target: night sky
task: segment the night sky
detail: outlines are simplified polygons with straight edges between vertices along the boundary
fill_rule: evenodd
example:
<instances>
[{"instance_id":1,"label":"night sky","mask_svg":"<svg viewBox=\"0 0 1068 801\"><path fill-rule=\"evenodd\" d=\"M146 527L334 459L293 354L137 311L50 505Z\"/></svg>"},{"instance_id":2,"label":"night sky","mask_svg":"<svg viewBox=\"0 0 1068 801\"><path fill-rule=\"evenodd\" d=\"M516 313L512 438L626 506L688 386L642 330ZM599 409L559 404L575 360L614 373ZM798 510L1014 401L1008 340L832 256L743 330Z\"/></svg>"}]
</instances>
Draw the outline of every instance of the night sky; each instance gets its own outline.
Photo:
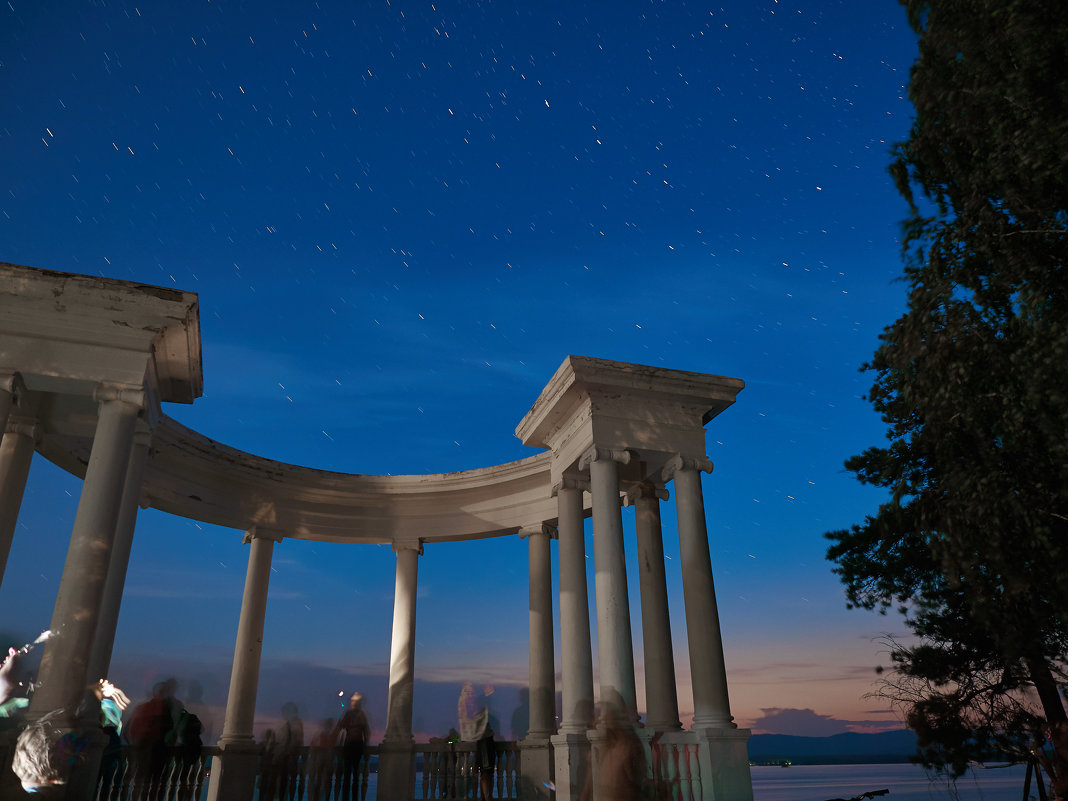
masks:
<instances>
[{"instance_id":1,"label":"night sky","mask_svg":"<svg viewBox=\"0 0 1068 801\"><path fill-rule=\"evenodd\" d=\"M884 655L879 636L902 628L900 620L849 610L825 556L824 532L861 521L882 498L843 470L844 459L883 439L883 426L862 397L871 379L858 371L904 303L898 233L907 210L886 173L889 146L907 135L911 111L905 88L917 44L895 2L447 2L3 2L0 16L0 261L174 287L199 293L205 394L191 406L167 406L166 414L227 445L282 461L353 473L436 473L479 467L533 455L512 432L566 355L576 354L742 378L747 389L708 429L708 453L717 469L703 484L734 716L757 731L821 734L901 725L869 693ZM375 727L383 727L395 560L389 548L286 541L275 547L258 714L260 729L294 699L309 729L356 688L365 691ZM179 697L217 707L225 700L248 550L239 533L144 509L139 518L110 676L137 701L162 677L177 676ZM415 712L417 736L442 735L454 721L459 684L467 678L496 682L505 720L527 673L526 542L515 538L428 546L420 559ZM36 457L0 595L2 635L22 643L48 627L81 483ZM665 508L665 544L683 717L690 702L677 541L669 503ZM630 593L642 699L636 582Z\"/></svg>"}]
</instances>

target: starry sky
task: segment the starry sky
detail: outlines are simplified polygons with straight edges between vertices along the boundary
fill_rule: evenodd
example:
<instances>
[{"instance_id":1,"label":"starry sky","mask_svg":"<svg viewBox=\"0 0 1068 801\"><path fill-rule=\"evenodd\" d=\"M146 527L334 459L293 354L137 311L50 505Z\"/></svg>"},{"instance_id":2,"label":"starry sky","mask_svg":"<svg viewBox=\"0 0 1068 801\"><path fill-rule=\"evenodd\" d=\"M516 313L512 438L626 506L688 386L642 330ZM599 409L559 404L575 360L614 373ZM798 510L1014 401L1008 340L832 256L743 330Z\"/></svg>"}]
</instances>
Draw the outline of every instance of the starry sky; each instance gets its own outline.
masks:
<instances>
[{"instance_id":1,"label":"starry sky","mask_svg":"<svg viewBox=\"0 0 1068 801\"><path fill-rule=\"evenodd\" d=\"M843 591L825 559L824 532L859 522L882 498L842 469L845 458L883 440L883 426L863 398L871 378L858 370L904 305L899 236L905 209L886 172L891 143L904 139L911 121L906 82L917 44L897 3L778 0L715 2L293 2L4 0L0 16L0 261L174 287L200 294L204 397L165 413L227 445L282 461L353 473L437 473L486 466L532 455L513 431L565 356L576 354L742 378L747 388L708 428L708 454L717 467L704 486L733 714L754 731L820 735L900 726L881 702L865 698L886 655L879 639L902 622L845 608ZM286 541L275 547L257 716L260 731L293 699L307 722L339 713L339 695L364 690L375 728L384 726L395 559L389 548ZM137 701L159 678L178 677L179 694L221 726L247 556L240 533L143 509L134 543L110 676ZM527 673L526 542L517 538L428 546L419 563L416 735L441 735L453 722L458 686L468 678L497 684L501 718L509 718ZM20 644L48 627L81 483L36 457L0 595L2 635ZM663 522L683 722L691 709L677 543L669 504ZM636 584L631 591L634 642L641 643Z\"/></svg>"}]
</instances>

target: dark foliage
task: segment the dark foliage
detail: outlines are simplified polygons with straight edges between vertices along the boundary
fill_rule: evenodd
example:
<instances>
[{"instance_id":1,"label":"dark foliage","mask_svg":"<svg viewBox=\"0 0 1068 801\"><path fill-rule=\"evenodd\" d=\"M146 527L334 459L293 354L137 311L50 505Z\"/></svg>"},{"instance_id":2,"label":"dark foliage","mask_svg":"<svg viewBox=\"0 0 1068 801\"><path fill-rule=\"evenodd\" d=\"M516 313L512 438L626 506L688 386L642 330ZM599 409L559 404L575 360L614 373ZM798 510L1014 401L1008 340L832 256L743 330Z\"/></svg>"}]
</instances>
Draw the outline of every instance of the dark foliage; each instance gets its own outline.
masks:
<instances>
[{"instance_id":1,"label":"dark foliage","mask_svg":"<svg viewBox=\"0 0 1068 801\"><path fill-rule=\"evenodd\" d=\"M833 543L828 553L853 605L903 612L920 645L892 644L893 670L879 692L898 701L919 738L923 762L959 773L969 761L1000 753L1039 754L1061 795L1068 789L1068 727L1062 694L1068 643L1068 3L982 0L902 0L921 47L909 84L916 115L908 140L894 147L891 171L912 212L904 225L908 311L883 332L880 345L866 369L875 375L869 398L888 426L888 445L870 448L846 463L861 482L888 489L891 498L860 526L828 534Z\"/></svg>"}]
</instances>

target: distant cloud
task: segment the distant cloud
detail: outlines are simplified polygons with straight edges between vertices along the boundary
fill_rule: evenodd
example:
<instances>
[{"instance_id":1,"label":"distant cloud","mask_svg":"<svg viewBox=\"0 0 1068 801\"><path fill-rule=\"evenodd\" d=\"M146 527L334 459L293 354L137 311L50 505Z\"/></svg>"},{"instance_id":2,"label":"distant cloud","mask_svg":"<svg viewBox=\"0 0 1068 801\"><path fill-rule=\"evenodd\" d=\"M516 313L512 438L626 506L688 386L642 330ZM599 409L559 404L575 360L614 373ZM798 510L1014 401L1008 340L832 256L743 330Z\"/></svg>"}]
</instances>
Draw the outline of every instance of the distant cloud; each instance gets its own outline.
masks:
<instances>
[{"instance_id":1,"label":"distant cloud","mask_svg":"<svg viewBox=\"0 0 1068 801\"><path fill-rule=\"evenodd\" d=\"M373 742L378 742L384 734L388 696L388 666L384 663L356 664L346 667L319 664L312 660L264 658L260 667L254 735L259 742L265 729L277 727L281 721L281 707L287 702L294 702L304 723L306 741L325 718L336 718L342 715L352 691L359 690L365 695L365 707L371 723ZM444 735L456 724L457 701L462 683L467 680L496 685L494 710L502 739L519 739L525 732L513 731L513 721L524 683L515 683L516 672L503 667L495 671L482 664L439 671L421 670L414 685L413 729L417 742L426 742L431 737ZM186 701L194 681L202 687L202 712L213 720L212 738L221 735L232 662L218 655L196 654L178 658L160 658L149 654L119 653L113 660L109 677L129 694L136 704L147 698L154 683L171 676L178 679L177 699Z\"/></svg>"},{"instance_id":2,"label":"distant cloud","mask_svg":"<svg viewBox=\"0 0 1068 801\"><path fill-rule=\"evenodd\" d=\"M771 708L762 708L763 716L753 721L750 725L754 733L822 737L849 732L873 733L902 728L901 723L895 720L841 720L829 715L817 714L813 709ZM879 715L886 715L880 711Z\"/></svg>"},{"instance_id":3,"label":"distant cloud","mask_svg":"<svg viewBox=\"0 0 1068 801\"><path fill-rule=\"evenodd\" d=\"M838 682L846 680L875 678L875 666L855 664L830 664L820 661L776 661L750 666L744 666L732 672L732 683L759 685L782 685L784 675L789 677L792 684L803 682Z\"/></svg>"}]
</instances>

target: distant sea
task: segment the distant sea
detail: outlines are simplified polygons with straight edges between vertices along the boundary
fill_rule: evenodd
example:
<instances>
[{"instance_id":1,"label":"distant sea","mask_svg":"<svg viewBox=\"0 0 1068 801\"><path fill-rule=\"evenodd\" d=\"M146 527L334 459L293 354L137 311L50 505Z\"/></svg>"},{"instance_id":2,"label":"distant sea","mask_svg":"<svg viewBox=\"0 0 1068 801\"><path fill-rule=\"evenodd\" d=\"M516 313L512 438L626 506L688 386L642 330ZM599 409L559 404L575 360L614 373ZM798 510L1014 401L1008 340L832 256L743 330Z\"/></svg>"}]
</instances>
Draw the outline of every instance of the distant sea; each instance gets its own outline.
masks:
<instances>
[{"instance_id":1,"label":"distant sea","mask_svg":"<svg viewBox=\"0 0 1068 801\"><path fill-rule=\"evenodd\" d=\"M755 766L751 768L754 790L754 801L826 801L839 798L849 799L868 791L889 788L890 794L880 797L886 801L1021 801L1026 769L1022 766L994 769L972 770L953 785L944 777L927 774L922 767L910 764L880 764L876 765L813 765L783 767ZM1032 780L1030 797L1037 800L1038 792Z\"/></svg>"},{"instance_id":2,"label":"distant sea","mask_svg":"<svg viewBox=\"0 0 1068 801\"><path fill-rule=\"evenodd\" d=\"M1021 801L1025 774L1024 766L972 771L960 779L954 787L945 778L927 775L922 767L909 764L879 764L875 765L823 765L782 767L770 766L755 766L751 768L754 790L754 801L828 801L832 799L850 799L870 790L889 789L890 793L875 801ZM371 774L367 799L371 801L376 797L377 774ZM1037 789L1032 781L1030 799L1038 799Z\"/></svg>"}]
</instances>

